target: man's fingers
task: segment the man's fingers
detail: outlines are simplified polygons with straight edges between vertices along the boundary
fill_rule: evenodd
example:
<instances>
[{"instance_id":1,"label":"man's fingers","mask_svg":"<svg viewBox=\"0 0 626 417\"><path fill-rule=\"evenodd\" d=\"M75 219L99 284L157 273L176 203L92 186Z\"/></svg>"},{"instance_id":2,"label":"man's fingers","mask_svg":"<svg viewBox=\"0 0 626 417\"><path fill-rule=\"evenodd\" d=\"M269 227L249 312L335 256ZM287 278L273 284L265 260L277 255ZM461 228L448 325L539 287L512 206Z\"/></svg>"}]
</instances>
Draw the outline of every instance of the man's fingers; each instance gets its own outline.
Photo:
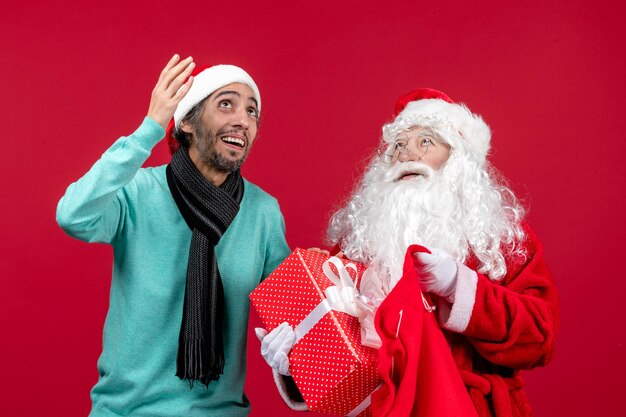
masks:
<instances>
[{"instance_id":1,"label":"man's fingers","mask_svg":"<svg viewBox=\"0 0 626 417\"><path fill-rule=\"evenodd\" d=\"M192 76L190 76L186 83L177 91L174 97L174 98L177 102L178 105L178 103L188 92L192 86L195 78Z\"/></svg>"},{"instance_id":2,"label":"man's fingers","mask_svg":"<svg viewBox=\"0 0 626 417\"><path fill-rule=\"evenodd\" d=\"M176 65L180 58L178 54L174 54L170 59L166 65L161 72L158 81L162 81L169 70Z\"/></svg>"},{"instance_id":3,"label":"man's fingers","mask_svg":"<svg viewBox=\"0 0 626 417\"><path fill-rule=\"evenodd\" d=\"M193 78L189 77L195 66L193 59L189 57L182 61L179 61L179 56L175 55L170 60L162 72L160 77L152 92L151 99L147 115L166 129L168 124L172 117L178 104L188 92L193 82ZM191 78L186 82L184 81L188 78Z\"/></svg>"},{"instance_id":4,"label":"man's fingers","mask_svg":"<svg viewBox=\"0 0 626 417\"><path fill-rule=\"evenodd\" d=\"M182 73L189 68L190 64L194 64L192 56L178 62L174 66L164 68L162 75L159 79L155 87L155 92L167 91L176 78ZM175 91L170 94L171 97ZM179 86L182 85L182 80ZM190 69L189 73L192 71Z\"/></svg>"},{"instance_id":5,"label":"man's fingers","mask_svg":"<svg viewBox=\"0 0 626 417\"><path fill-rule=\"evenodd\" d=\"M178 63L172 68L167 72L164 78L164 89L169 89L172 83L177 79L179 75L187 70L190 72L189 67L192 66L191 70L195 64L192 57L188 57ZM182 84L182 81L179 83Z\"/></svg>"},{"instance_id":6,"label":"man's fingers","mask_svg":"<svg viewBox=\"0 0 626 417\"><path fill-rule=\"evenodd\" d=\"M170 96L175 97L178 93L183 85L185 84L187 79L189 78L191 73L195 67L195 63L191 62L170 84L166 91Z\"/></svg>"}]
</instances>

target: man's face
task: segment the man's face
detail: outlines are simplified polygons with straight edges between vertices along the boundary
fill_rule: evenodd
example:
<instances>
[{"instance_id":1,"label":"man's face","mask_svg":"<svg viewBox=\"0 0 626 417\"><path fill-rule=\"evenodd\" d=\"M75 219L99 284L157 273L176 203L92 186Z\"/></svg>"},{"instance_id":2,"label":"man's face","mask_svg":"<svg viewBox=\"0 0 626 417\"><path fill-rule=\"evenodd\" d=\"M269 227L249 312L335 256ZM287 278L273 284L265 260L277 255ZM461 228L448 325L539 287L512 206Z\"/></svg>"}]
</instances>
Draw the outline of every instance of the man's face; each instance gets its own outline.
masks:
<instances>
[{"instance_id":1,"label":"man's face","mask_svg":"<svg viewBox=\"0 0 626 417\"><path fill-rule=\"evenodd\" d=\"M257 103L252 90L249 86L239 83L232 83L217 90L207 99L199 121L196 126L185 124L181 126L183 131L194 134L191 145L198 154L200 161L207 166L223 172L232 172L241 167L253 144L257 133L258 125L258 110Z\"/></svg>"}]
</instances>

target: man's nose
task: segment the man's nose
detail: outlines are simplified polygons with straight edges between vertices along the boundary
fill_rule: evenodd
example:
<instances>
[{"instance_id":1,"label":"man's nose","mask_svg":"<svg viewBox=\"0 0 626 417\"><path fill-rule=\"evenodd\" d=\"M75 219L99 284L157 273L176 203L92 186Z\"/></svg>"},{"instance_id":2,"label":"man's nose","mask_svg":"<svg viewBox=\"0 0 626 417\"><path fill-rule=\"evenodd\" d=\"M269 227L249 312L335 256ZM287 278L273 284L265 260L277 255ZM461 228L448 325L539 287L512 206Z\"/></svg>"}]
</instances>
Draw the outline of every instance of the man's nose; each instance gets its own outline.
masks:
<instances>
[{"instance_id":1,"label":"man's nose","mask_svg":"<svg viewBox=\"0 0 626 417\"><path fill-rule=\"evenodd\" d=\"M249 118L250 116L245 106L239 106L236 110L234 114L234 124L237 126L241 127L243 129L247 130L249 126Z\"/></svg>"}]
</instances>

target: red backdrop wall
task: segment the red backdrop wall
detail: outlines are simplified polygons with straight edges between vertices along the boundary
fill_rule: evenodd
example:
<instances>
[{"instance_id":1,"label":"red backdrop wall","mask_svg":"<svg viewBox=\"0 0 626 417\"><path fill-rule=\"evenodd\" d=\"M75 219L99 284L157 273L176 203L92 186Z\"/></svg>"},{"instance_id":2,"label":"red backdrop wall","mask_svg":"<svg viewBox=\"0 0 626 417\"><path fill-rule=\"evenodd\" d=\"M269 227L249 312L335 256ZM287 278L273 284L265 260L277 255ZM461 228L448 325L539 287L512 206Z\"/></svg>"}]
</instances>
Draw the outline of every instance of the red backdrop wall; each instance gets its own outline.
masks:
<instances>
[{"instance_id":1,"label":"red backdrop wall","mask_svg":"<svg viewBox=\"0 0 626 417\"><path fill-rule=\"evenodd\" d=\"M527 372L527 389L537 416L624 415L625 336L623 243L625 88L622 66L626 62L623 2L552 1L510 2L432 2L406 1L286 2L94 2L71 0L60 3L40 1L4 2L0 16L0 115L2 122L0 248L0 414L7 416L80 416L89 413L89 390L97 379L96 362L101 346L101 333L108 302L112 252L108 246L85 244L65 236L55 223L55 205L69 183L80 177L115 139L136 129L146 112L151 90L162 66L174 52L192 56L201 64L234 63L246 68L262 87L264 116L260 137L245 167L245 175L279 198L286 219L290 246L319 246L329 214L346 196L379 135L381 125L389 119L395 97L417 86L437 87L482 115L494 130L492 158L530 208L529 220L544 241L547 256L562 293L562 321L555 360L549 367ZM252 417L299 415L286 409L272 386L270 372L258 355L258 342L250 337L248 393L253 405ZM147 164L166 164L170 156L161 142Z\"/></svg>"}]
</instances>

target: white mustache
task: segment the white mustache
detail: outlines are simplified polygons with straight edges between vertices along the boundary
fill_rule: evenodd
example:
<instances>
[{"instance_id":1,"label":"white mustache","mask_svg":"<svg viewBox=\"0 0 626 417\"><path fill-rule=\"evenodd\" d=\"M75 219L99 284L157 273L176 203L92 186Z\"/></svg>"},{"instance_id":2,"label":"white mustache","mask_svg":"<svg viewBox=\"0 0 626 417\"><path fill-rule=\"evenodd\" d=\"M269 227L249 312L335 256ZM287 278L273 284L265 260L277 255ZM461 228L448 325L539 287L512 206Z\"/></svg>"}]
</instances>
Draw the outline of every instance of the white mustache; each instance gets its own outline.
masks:
<instances>
[{"instance_id":1,"label":"white mustache","mask_svg":"<svg viewBox=\"0 0 626 417\"><path fill-rule=\"evenodd\" d=\"M431 178L435 172L431 167L421 162L411 161L407 161L409 162L398 163L394 165L387 170L384 175L384 182L394 182L402 176L406 174L411 173L419 174L427 178Z\"/></svg>"}]
</instances>

